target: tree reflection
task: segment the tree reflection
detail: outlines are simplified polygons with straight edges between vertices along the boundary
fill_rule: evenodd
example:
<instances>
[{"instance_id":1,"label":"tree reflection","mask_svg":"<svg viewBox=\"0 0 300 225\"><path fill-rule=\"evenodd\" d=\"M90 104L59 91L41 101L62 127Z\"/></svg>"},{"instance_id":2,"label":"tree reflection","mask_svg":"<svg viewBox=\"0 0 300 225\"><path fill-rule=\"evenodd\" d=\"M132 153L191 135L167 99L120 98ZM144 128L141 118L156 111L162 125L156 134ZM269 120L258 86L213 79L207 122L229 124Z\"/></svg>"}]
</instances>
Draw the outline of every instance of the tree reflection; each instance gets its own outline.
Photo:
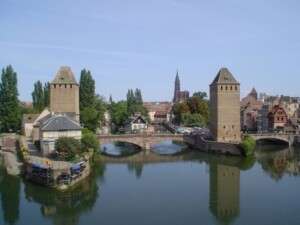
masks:
<instances>
[{"instance_id":1,"label":"tree reflection","mask_svg":"<svg viewBox=\"0 0 300 225\"><path fill-rule=\"evenodd\" d=\"M278 181L282 179L285 175L294 176L299 176L300 174L300 158L299 149L289 148L281 150L273 151L259 150L256 155L258 161L261 165L263 169L270 177L276 181Z\"/></svg>"},{"instance_id":2,"label":"tree reflection","mask_svg":"<svg viewBox=\"0 0 300 225\"><path fill-rule=\"evenodd\" d=\"M128 163L127 165L129 173L130 172L134 172L136 176L137 179L141 178L143 170L143 162L131 162L133 163Z\"/></svg>"},{"instance_id":3,"label":"tree reflection","mask_svg":"<svg viewBox=\"0 0 300 225\"><path fill-rule=\"evenodd\" d=\"M94 206L98 197L98 191L97 180L94 176L103 176L104 167L97 167L94 174L88 178L84 180L81 184L72 190L65 192L60 192L30 183L25 183L25 193L27 200L36 202L41 204L41 211L42 215L48 218L52 219L54 225L74 225L78 224L79 220L81 214L85 213L91 210Z\"/></svg>"},{"instance_id":4,"label":"tree reflection","mask_svg":"<svg viewBox=\"0 0 300 225\"><path fill-rule=\"evenodd\" d=\"M17 223L19 219L19 215L20 195L20 188L21 186L19 177L11 176L5 174L5 171L1 170L0 173L1 180L0 181L1 203L2 205L3 217L6 224L12 225Z\"/></svg>"}]
</instances>

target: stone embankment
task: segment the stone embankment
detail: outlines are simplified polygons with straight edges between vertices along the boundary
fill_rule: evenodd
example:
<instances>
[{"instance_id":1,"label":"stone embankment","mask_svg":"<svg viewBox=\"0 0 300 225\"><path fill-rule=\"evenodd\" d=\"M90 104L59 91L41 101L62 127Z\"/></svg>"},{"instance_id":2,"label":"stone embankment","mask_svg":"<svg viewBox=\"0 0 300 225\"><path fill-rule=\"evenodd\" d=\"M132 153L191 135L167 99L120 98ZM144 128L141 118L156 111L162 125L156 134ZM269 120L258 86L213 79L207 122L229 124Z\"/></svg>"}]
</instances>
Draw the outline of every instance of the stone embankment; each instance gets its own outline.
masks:
<instances>
[{"instance_id":1,"label":"stone embankment","mask_svg":"<svg viewBox=\"0 0 300 225\"><path fill-rule=\"evenodd\" d=\"M1 161L8 174L16 176L21 174L22 162L20 162L17 156L17 145L18 135L14 134L1 134L0 137L0 153Z\"/></svg>"},{"instance_id":2,"label":"stone embankment","mask_svg":"<svg viewBox=\"0 0 300 225\"><path fill-rule=\"evenodd\" d=\"M184 141L189 147L205 152L210 153L223 154L228 155L241 156L242 154L242 150L239 145L240 144L218 142L207 140L200 134L195 133L195 134L184 135Z\"/></svg>"}]
</instances>

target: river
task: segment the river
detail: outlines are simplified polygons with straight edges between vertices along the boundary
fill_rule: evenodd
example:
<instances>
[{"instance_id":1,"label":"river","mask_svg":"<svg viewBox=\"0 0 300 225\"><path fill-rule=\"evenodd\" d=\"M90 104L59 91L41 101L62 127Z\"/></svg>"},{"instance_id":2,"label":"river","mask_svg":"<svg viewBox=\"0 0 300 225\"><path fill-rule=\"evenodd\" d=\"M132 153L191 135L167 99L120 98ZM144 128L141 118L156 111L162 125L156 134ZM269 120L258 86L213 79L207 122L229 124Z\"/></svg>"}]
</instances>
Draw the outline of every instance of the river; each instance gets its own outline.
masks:
<instances>
[{"instance_id":1,"label":"river","mask_svg":"<svg viewBox=\"0 0 300 225\"><path fill-rule=\"evenodd\" d=\"M136 225L200 225L228 224L259 225L300 225L300 203L299 199L300 191L300 149L278 149L273 146L258 147L255 159L243 159L234 157L210 155L186 149L181 153L182 146L177 143L164 143L155 147L155 152L148 155L142 152L136 153L131 153L127 145L106 146L106 153L114 155L115 161L103 161L95 166L93 175L71 192L61 193L7 175L1 170L0 177L1 202L0 207L0 224L31 225L51 224L56 225L117 225L121 224ZM120 149L129 152L131 156L117 156Z\"/></svg>"}]
</instances>

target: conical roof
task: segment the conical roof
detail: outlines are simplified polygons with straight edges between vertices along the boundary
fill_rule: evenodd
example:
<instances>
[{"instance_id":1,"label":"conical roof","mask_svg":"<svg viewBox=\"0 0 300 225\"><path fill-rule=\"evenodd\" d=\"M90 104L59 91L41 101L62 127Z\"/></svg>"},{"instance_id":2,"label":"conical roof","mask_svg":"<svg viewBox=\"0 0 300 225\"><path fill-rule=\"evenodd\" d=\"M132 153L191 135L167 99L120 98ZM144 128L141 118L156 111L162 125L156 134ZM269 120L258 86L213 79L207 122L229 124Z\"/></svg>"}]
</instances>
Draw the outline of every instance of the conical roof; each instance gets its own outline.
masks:
<instances>
[{"instance_id":1,"label":"conical roof","mask_svg":"<svg viewBox=\"0 0 300 225\"><path fill-rule=\"evenodd\" d=\"M218 73L213 82L211 83L214 84L238 84L238 82L227 68L221 68Z\"/></svg>"},{"instance_id":2,"label":"conical roof","mask_svg":"<svg viewBox=\"0 0 300 225\"><path fill-rule=\"evenodd\" d=\"M56 75L54 81L53 79L52 84L77 84L77 82L73 73L70 67L66 66L61 66Z\"/></svg>"},{"instance_id":3,"label":"conical roof","mask_svg":"<svg viewBox=\"0 0 300 225\"><path fill-rule=\"evenodd\" d=\"M257 94L257 92L255 88L252 88L251 92L249 93L252 94Z\"/></svg>"}]
</instances>

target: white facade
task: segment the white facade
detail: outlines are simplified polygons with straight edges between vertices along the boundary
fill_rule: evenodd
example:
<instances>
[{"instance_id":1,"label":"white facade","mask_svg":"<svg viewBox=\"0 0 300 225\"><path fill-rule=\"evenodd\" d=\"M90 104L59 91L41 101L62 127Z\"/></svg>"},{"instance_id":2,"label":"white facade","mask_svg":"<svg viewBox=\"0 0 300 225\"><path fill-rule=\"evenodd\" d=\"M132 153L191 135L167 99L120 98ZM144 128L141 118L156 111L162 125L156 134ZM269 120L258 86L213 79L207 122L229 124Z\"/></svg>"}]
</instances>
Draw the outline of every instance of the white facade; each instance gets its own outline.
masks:
<instances>
[{"instance_id":1,"label":"white facade","mask_svg":"<svg viewBox=\"0 0 300 225\"><path fill-rule=\"evenodd\" d=\"M41 131L41 137L40 141L42 153L45 157L46 156L54 152L55 150L55 141L61 137L70 137L74 138L78 140L81 140L81 136L82 136L81 130L72 130L68 131Z\"/></svg>"}]
</instances>

